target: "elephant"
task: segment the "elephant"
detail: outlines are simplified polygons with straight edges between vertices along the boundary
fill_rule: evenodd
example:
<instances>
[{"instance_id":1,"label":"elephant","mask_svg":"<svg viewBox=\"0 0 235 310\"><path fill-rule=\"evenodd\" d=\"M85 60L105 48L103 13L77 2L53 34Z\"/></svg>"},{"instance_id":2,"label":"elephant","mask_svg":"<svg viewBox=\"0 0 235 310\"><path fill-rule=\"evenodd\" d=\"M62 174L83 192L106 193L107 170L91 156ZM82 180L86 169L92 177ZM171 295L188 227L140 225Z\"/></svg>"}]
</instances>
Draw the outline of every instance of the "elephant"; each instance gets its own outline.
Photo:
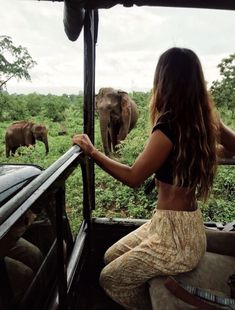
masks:
<instances>
[{"instance_id":1,"label":"elephant","mask_svg":"<svg viewBox=\"0 0 235 310\"><path fill-rule=\"evenodd\" d=\"M32 122L24 121L19 121L11 124L6 130L5 138L6 148L6 157L9 157L10 155L14 155L18 147L23 146L30 146L30 145L34 146L36 142L36 140L42 141L45 145L46 155L49 151L49 147L48 143L47 132L48 132L46 128L43 124L37 124Z\"/></svg>"},{"instance_id":2,"label":"elephant","mask_svg":"<svg viewBox=\"0 0 235 310\"><path fill-rule=\"evenodd\" d=\"M110 87L101 88L95 98L97 111L98 111L100 123L100 127L102 142L105 154L109 156L111 152L115 151L118 144L127 137L128 133L133 129L137 122L139 115L138 109L136 104L130 97L127 93L121 90L116 90Z\"/></svg>"}]
</instances>

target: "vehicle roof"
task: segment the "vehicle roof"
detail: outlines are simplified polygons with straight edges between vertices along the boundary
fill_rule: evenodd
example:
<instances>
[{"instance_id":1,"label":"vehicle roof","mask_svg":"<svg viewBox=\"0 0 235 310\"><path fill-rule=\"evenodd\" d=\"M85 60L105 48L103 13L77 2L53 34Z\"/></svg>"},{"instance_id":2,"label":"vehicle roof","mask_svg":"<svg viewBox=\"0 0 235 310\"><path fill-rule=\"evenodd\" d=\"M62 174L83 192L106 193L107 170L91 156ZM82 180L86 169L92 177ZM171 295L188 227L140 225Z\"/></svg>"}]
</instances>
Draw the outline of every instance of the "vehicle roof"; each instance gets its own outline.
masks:
<instances>
[{"instance_id":1,"label":"vehicle roof","mask_svg":"<svg viewBox=\"0 0 235 310\"><path fill-rule=\"evenodd\" d=\"M128 7L135 5L140 6L152 6L185 7L205 8L218 9L222 9L235 10L235 0L77 0L73 1L82 8L96 9L103 8L110 8L118 4Z\"/></svg>"},{"instance_id":2,"label":"vehicle roof","mask_svg":"<svg viewBox=\"0 0 235 310\"><path fill-rule=\"evenodd\" d=\"M63 18L65 32L69 40L74 41L78 38L83 27L84 23L85 13L85 9L95 9L96 13L96 29L98 26L98 18L97 9L108 9L116 5L122 5L126 7L130 7L134 5L139 6L158 6L171 7L194 8L212 9L229 10L235 10L235 0L76 0L72 1L66 0L64 2L64 20Z\"/></svg>"}]
</instances>

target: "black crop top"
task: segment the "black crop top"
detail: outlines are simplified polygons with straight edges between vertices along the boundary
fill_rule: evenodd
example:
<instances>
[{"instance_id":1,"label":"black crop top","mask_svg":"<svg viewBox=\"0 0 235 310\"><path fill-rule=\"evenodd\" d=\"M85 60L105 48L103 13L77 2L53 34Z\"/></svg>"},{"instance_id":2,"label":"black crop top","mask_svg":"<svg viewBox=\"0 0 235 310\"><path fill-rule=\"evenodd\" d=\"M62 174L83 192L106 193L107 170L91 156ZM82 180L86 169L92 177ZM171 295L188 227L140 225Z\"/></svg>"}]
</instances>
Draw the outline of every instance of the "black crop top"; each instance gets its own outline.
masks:
<instances>
[{"instance_id":1,"label":"black crop top","mask_svg":"<svg viewBox=\"0 0 235 310\"><path fill-rule=\"evenodd\" d=\"M171 184L173 184L173 167L175 156L174 148L166 160L163 164L155 173L155 178L160 181ZM175 139L171 121L164 121L164 122L159 119L156 124L153 128L152 132L153 132L158 129L162 132L171 140L174 145L175 143Z\"/></svg>"}]
</instances>

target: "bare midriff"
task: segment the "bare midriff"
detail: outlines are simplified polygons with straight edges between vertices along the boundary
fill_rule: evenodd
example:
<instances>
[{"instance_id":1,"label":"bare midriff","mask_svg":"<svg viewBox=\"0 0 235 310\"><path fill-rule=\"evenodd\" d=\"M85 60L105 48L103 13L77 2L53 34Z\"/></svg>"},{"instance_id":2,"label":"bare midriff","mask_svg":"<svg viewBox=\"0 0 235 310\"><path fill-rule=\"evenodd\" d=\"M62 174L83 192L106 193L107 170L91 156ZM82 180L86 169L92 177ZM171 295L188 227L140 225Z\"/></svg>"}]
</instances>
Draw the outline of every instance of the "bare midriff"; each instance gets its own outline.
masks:
<instances>
[{"instance_id":1,"label":"bare midriff","mask_svg":"<svg viewBox=\"0 0 235 310\"><path fill-rule=\"evenodd\" d=\"M195 191L188 189L190 188L183 187L179 187L166 183L160 181L156 181L157 191L158 189L158 194L157 209L165 210L184 211L195 211L197 208L197 203L195 195Z\"/></svg>"}]
</instances>

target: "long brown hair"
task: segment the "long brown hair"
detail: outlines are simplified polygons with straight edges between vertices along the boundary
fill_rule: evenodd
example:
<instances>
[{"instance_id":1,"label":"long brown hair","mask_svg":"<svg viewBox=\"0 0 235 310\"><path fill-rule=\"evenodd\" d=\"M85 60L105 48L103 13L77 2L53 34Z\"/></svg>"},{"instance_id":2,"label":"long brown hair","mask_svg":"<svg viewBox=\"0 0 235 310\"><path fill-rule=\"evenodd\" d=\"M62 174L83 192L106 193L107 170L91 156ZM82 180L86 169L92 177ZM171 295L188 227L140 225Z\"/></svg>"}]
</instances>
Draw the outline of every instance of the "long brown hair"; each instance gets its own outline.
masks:
<instances>
[{"instance_id":1,"label":"long brown hair","mask_svg":"<svg viewBox=\"0 0 235 310\"><path fill-rule=\"evenodd\" d=\"M174 165L173 177L175 186L183 186L185 180L188 180L188 186L193 190L197 190L197 196L206 200L209 194L213 181L216 170L216 165L217 159L216 155L217 127L218 122L213 107L213 103L208 94L200 61L195 53L188 49L175 47L166 51L160 57L155 72L151 102L150 103L150 119L153 126L160 117L172 123L172 127L174 131L175 141L174 150L176 155Z\"/></svg>"}]
</instances>

